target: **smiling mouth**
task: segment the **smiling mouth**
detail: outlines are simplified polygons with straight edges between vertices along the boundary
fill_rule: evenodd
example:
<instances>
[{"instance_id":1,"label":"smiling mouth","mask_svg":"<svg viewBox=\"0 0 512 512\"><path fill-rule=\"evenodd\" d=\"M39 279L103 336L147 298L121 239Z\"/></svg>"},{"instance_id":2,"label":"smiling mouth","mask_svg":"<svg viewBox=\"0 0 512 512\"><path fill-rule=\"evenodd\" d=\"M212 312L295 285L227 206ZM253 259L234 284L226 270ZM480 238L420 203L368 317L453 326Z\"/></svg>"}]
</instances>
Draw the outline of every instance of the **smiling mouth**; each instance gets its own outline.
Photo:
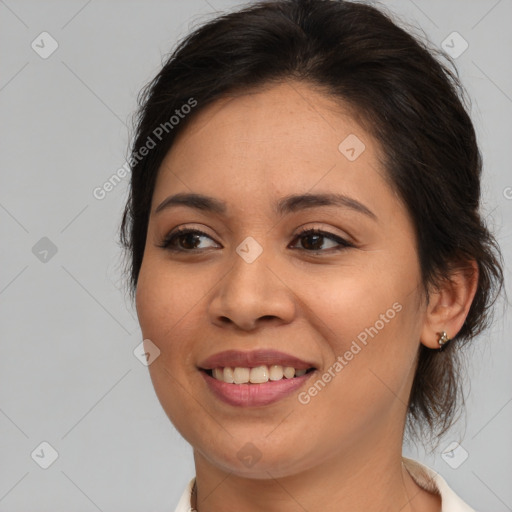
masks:
<instances>
[{"instance_id":1,"label":"smiling mouth","mask_svg":"<svg viewBox=\"0 0 512 512\"><path fill-rule=\"evenodd\" d=\"M284 380L288 380L300 377L315 370L314 366L307 369L296 369L290 366L274 365L262 365L254 367L219 367L211 369L201 369L211 377L219 381L230 384L259 384Z\"/></svg>"}]
</instances>

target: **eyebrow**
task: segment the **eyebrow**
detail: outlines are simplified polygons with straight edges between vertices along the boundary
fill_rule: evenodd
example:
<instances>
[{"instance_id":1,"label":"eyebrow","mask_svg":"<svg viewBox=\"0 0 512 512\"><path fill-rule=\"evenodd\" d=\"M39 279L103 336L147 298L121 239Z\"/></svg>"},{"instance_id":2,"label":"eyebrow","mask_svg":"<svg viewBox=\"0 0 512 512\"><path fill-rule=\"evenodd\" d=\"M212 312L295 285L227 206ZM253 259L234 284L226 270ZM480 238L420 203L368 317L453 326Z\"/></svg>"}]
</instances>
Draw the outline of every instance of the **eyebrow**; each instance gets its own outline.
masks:
<instances>
[{"instance_id":1,"label":"eyebrow","mask_svg":"<svg viewBox=\"0 0 512 512\"><path fill-rule=\"evenodd\" d=\"M335 206L348 208L365 215L377 221L377 216L366 206L360 202L343 194L325 193L314 194L310 193L285 196L273 205L277 215L281 216L308 208L312 208L324 206ZM226 203L218 199L200 194L192 193L180 193L168 197L157 206L154 212L156 214L167 209L178 206L184 206L199 210L221 215L226 213L227 209Z\"/></svg>"}]
</instances>

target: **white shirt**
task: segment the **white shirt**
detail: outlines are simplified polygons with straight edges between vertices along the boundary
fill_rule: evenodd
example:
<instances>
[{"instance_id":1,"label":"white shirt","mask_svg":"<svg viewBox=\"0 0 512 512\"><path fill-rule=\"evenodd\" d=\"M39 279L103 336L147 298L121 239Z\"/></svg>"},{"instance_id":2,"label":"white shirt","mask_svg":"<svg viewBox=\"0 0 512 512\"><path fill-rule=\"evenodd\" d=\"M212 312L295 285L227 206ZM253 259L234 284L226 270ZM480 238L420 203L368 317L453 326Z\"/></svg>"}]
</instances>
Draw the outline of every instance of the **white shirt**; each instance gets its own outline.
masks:
<instances>
[{"instance_id":1,"label":"white shirt","mask_svg":"<svg viewBox=\"0 0 512 512\"><path fill-rule=\"evenodd\" d=\"M448 485L444 478L429 467L415 460L404 457L401 457L405 467L411 476L419 486L429 491L440 495L442 503L441 512L477 512L463 501ZM187 485L179 501L175 512L194 512L191 506L191 494L195 479L195 476Z\"/></svg>"}]
</instances>

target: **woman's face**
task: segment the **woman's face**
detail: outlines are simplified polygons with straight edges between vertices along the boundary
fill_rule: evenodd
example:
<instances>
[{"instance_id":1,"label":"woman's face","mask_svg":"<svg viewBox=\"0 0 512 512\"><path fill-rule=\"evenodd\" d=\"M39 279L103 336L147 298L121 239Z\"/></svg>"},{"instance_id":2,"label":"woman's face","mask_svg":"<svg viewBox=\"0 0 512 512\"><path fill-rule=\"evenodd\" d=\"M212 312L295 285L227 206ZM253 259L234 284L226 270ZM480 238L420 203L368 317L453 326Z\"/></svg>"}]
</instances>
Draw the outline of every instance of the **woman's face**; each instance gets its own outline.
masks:
<instances>
[{"instance_id":1,"label":"woman's face","mask_svg":"<svg viewBox=\"0 0 512 512\"><path fill-rule=\"evenodd\" d=\"M231 473L262 478L290 475L336 459L401 448L403 428L424 316L419 265L412 223L401 202L383 178L376 141L331 99L305 84L288 82L212 104L201 112L179 136L160 169L153 196L145 251L137 288L136 305L142 332L161 352L148 368L159 400L175 427L193 445L197 459ZM236 380L280 378L279 366L315 369L302 376L260 383L225 383L206 373L210 367L240 367L234 372ZM214 207L204 201L173 201L155 212L166 199L177 194L207 195ZM165 238L179 230L198 229L202 234L179 234L171 239L168 249L161 247ZM229 360L222 356L210 365L206 360L224 351L242 352ZM215 370L216 376L230 380L230 370ZM253 355L253 351L280 351L276 354ZM300 233L311 229L320 230L322 234Z\"/></svg>"}]
</instances>

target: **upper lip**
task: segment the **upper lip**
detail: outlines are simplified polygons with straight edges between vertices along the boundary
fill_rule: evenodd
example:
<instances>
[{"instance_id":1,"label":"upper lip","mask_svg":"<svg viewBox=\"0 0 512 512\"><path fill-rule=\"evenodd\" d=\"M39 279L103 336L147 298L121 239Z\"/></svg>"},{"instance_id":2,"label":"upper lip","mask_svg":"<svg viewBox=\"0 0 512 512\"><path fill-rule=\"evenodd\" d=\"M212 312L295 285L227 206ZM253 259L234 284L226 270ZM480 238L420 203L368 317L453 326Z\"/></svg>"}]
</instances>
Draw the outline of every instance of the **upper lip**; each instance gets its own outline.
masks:
<instances>
[{"instance_id":1,"label":"upper lip","mask_svg":"<svg viewBox=\"0 0 512 512\"><path fill-rule=\"evenodd\" d=\"M198 366L204 370L209 370L221 367L246 367L251 368L263 365L274 365L289 366L298 369L308 369L316 366L312 363L286 353L270 349L260 349L258 350L248 351L228 350L214 354L201 362Z\"/></svg>"}]
</instances>

